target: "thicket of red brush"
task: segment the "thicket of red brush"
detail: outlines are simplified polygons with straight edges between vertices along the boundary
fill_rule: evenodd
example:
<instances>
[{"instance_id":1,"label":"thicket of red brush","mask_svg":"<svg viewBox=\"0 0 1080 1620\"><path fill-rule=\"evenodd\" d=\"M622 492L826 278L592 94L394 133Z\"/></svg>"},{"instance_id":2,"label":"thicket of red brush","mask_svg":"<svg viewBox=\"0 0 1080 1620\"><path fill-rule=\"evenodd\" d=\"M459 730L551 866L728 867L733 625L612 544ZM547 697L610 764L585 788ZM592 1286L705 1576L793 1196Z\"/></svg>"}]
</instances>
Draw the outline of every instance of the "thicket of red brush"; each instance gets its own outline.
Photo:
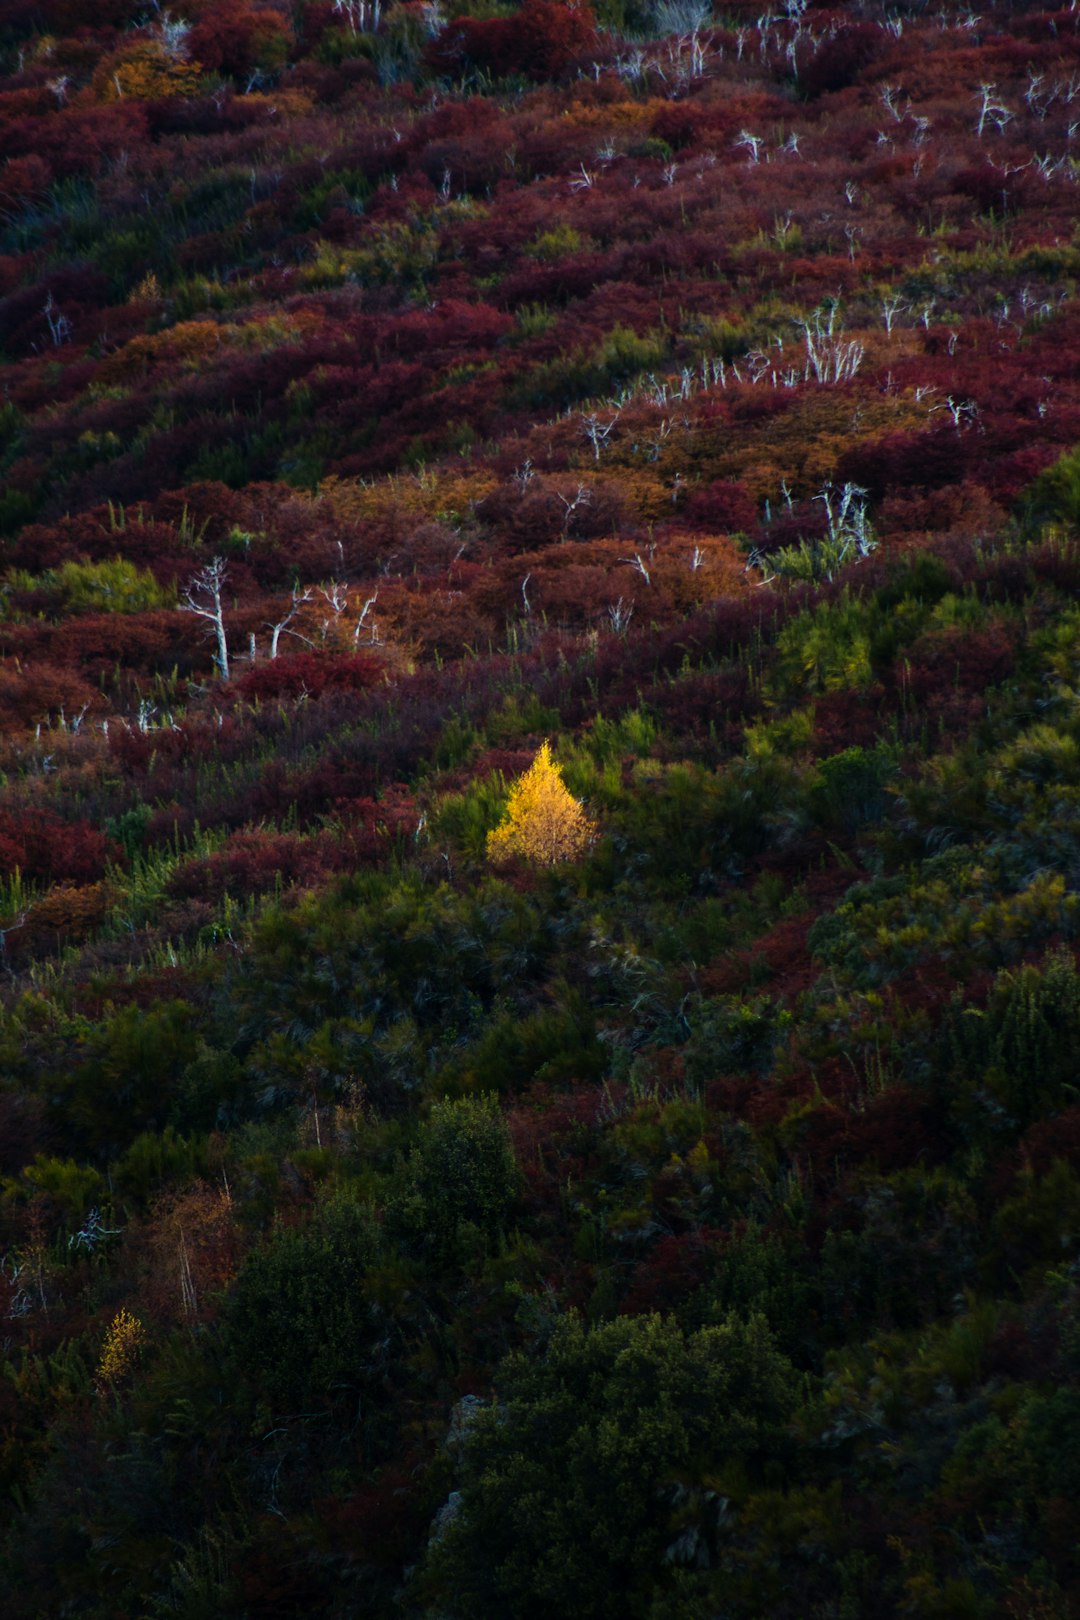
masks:
<instances>
[{"instance_id":1,"label":"thicket of red brush","mask_svg":"<svg viewBox=\"0 0 1080 1620\"><path fill-rule=\"evenodd\" d=\"M451 1616L1022 1620L1079 1615L1080 1151L1074 1060L1080 1029L1080 735L1075 718L1080 469L1079 15L1071 8L745 5L375 0L11 0L0 18L0 708L0 1565L13 1616ZM545 742L596 836L573 865L487 859L510 792Z\"/></svg>"}]
</instances>

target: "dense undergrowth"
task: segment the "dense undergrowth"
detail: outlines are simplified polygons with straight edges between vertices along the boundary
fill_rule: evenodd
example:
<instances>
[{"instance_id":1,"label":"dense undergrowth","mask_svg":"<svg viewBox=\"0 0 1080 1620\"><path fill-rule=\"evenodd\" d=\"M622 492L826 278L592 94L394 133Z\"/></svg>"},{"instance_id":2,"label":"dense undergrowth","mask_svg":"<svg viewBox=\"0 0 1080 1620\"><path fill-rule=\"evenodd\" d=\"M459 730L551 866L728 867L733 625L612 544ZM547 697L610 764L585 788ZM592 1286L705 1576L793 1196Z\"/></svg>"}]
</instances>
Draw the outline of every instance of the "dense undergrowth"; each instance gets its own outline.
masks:
<instances>
[{"instance_id":1,"label":"dense undergrowth","mask_svg":"<svg viewBox=\"0 0 1080 1620\"><path fill-rule=\"evenodd\" d=\"M1056 1620L1080 1614L1080 242L1075 230L1080 19L1074 7L757 7L528 0L524 7L264 1L10 0L0 15L0 547L0 1471L4 1612L24 1620L324 1616L690 1620ZM545 868L487 857L510 791L545 739L598 834L579 861Z\"/></svg>"}]
</instances>

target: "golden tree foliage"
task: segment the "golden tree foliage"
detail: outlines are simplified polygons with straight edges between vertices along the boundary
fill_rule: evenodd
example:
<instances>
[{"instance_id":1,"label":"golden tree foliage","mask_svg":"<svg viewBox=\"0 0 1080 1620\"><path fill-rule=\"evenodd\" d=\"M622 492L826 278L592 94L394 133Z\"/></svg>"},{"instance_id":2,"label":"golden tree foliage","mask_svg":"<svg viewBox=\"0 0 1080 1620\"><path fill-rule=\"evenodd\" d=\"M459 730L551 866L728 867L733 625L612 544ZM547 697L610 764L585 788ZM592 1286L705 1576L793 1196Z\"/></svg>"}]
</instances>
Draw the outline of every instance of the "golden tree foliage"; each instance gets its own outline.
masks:
<instances>
[{"instance_id":1,"label":"golden tree foliage","mask_svg":"<svg viewBox=\"0 0 1080 1620\"><path fill-rule=\"evenodd\" d=\"M100 1386L111 1387L121 1383L133 1369L145 1340L145 1332L142 1322L122 1307L111 1323L103 1345L97 1369L97 1379Z\"/></svg>"},{"instance_id":2,"label":"golden tree foliage","mask_svg":"<svg viewBox=\"0 0 1080 1620\"><path fill-rule=\"evenodd\" d=\"M393 473L369 482L330 475L320 483L320 498L325 500L336 517L350 521L385 521L393 518L406 525L421 519L452 521L466 513L497 486L498 480L494 474L470 467L467 473L449 469L428 469L416 474Z\"/></svg>"},{"instance_id":3,"label":"golden tree foliage","mask_svg":"<svg viewBox=\"0 0 1080 1620\"><path fill-rule=\"evenodd\" d=\"M107 102L126 99L161 100L176 97L191 97L197 93L203 70L199 63L175 59L155 42L146 41L106 59L100 63L91 80L91 90L98 100Z\"/></svg>"},{"instance_id":4,"label":"golden tree foliage","mask_svg":"<svg viewBox=\"0 0 1080 1620\"><path fill-rule=\"evenodd\" d=\"M182 1193L167 1194L154 1205L153 1219L142 1230L149 1265L141 1292L154 1318L172 1321L203 1322L213 1319L218 1299L236 1273L245 1245L228 1192L201 1181Z\"/></svg>"},{"instance_id":5,"label":"golden tree foliage","mask_svg":"<svg viewBox=\"0 0 1080 1620\"><path fill-rule=\"evenodd\" d=\"M552 761L549 744L545 740L528 770L513 784L503 822L487 836L488 859L499 862L516 856L539 865L550 866L580 858L596 835L596 825L587 815L581 803L572 796L564 784L560 767Z\"/></svg>"}]
</instances>

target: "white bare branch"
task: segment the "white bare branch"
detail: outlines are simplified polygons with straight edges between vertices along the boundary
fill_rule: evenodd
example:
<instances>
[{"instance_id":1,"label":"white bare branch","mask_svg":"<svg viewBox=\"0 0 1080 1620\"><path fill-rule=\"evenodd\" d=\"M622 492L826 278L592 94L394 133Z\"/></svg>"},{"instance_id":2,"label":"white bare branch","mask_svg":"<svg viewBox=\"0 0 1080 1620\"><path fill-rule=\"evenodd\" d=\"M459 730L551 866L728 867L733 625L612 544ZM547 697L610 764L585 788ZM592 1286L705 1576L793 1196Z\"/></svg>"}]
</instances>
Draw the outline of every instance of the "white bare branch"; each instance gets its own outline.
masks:
<instances>
[{"instance_id":1,"label":"white bare branch","mask_svg":"<svg viewBox=\"0 0 1080 1620\"><path fill-rule=\"evenodd\" d=\"M216 661L221 679L227 681L230 673L229 657L222 599L223 590L228 577L227 563L218 555L196 573L183 591L180 606L183 611L188 611L207 621L212 628L216 641Z\"/></svg>"}]
</instances>

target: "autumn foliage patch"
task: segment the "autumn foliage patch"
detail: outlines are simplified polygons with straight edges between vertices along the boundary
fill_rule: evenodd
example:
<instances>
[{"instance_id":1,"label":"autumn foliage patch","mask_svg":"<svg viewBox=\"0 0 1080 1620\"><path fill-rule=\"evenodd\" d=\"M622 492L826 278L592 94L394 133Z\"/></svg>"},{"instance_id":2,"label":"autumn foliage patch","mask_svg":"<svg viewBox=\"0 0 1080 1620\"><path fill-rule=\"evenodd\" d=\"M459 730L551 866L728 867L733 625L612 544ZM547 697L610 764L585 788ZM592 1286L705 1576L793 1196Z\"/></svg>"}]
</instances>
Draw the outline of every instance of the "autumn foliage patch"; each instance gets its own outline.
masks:
<instances>
[{"instance_id":1,"label":"autumn foliage patch","mask_svg":"<svg viewBox=\"0 0 1080 1620\"><path fill-rule=\"evenodd\" d=\"M1080 315L1075 215L1080 21L1070 9L691 5L260 0L12 0L0 23L0 1579L12 1620L133 1615L579 1619L1066 1620L1080 1613L1077 1531L1080 933Z\"/></svg>"}]
</instances>

